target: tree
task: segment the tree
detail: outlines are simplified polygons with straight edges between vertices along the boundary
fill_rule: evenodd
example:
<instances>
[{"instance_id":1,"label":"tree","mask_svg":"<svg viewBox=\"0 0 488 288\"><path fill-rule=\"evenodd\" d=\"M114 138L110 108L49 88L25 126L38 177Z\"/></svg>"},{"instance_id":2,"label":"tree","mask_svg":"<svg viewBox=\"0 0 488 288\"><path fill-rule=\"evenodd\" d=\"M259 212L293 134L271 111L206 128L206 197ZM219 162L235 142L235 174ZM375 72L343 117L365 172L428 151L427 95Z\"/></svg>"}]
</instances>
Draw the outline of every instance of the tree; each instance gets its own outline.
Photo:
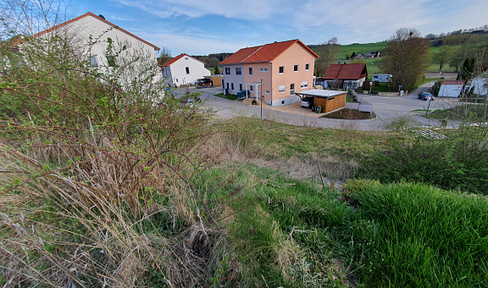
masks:
<instances>
[{"instance_id":1,"label":"tree","mask_svg":"<svg viewBox=\"0 0 488 288\"><path fill-rule=\"evenodd\" d=\"M218 65L215 65L214 74L217 74L215 75L220 74L220 71Z\"/></svg>"},{"instance_id":2,"label":"tree","mask_svg":"<svg viewBox=\"0 0 488 288\"><path fill-rule=\"evenodd\" d=\"M451 51L449 59L449 66L456 69L454 70L458 72L465 60L471 53L472 47L466 44L456 48L451 48Z\"/></svg>"},{"instance_id":3,"label":"tree","mask_svg":"<svg viewBox=\"0 0 488 288\"><path fill-rule=\"evenodd\" d=\"M315 62L315 75L319 76L323 76L327 70L329 66L336 58L338 51L337 37L334 37L330 39L329 38L328 42L323 44L321 48L316 51L320 58Z\"/></svg>"},{"instance_id":4,"label":"tree","mask_svg":"<svg viewBox=\"0 0 488 288\"><path fill-rule=\"evenodd\" d=\"M383 68L386 73L393 75L390 86L392 90L397 90L401 84L403 90L412 90L416 88L422 79L430 61L430 55L428 50L429 46L428 40L420 37L420 34L417 30L408 28L401 28L391 37L385 50L385 56L383 62Z\"/></svg>"},{"instance_id":5,"label":"tree","mask_svg":"<svg viewBox=\"0 0 488 288\"><path fill-rule=\"evenodd\" d=\"M450 55L451 57L450 47L446 46L442 46L438 49L440 50L433 55L434 61L439 64L439 69L441 72L443 67L449 60Z\"/></svg>"},{"instance_id":6,"label":"tree","mask_svg":"<svg viewBox=\"0 0 488 288\"><path fill-rule=\"evenodd\" d=\"M172 59L170 50L165 47L163 47L160 51L157 57L157 61L159 65L163 65L167 62Z\"/></svg>"},{"instance_id":7,"label":"tree","mask_svg":"<svg viewBox=\"0 0 488 288\"><path fill-rule=\"evenodd\" d=\"M461 70L458 76L459 79L460 77L460 80L468 80L472 78L473 73L475 69L475 58L466 58L463 63Z\"/></svg>"}]
</instances>

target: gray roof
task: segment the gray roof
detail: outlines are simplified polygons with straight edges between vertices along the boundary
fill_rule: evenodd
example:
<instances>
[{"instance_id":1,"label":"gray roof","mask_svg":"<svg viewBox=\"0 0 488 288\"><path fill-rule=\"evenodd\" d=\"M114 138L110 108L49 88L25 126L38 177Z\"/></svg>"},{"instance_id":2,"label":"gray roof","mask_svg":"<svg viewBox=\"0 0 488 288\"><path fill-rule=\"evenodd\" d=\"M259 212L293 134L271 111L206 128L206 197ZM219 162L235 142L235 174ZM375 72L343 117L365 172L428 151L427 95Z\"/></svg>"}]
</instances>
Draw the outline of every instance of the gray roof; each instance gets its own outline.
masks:
<instances>
[{"instance_id":1,"label":"gray roof","mask_svg":"<svg viewBox=\"0 0 488 288\"><path fill-rule=\"evenodd\" d=\"M310 89L311 90L307 90L294 93L296 94L308 96L313 96L326 98L341 95L347 93L344 91L328 90Z\"/></svg>"}]
</instances>

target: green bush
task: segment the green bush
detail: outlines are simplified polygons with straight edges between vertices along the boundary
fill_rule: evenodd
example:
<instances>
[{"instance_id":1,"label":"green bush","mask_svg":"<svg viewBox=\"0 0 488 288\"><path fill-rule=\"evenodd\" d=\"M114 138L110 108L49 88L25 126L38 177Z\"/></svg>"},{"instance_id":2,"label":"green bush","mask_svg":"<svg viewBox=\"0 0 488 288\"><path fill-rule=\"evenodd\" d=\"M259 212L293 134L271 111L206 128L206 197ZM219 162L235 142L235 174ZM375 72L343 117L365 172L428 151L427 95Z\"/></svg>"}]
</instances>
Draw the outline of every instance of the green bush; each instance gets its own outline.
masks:
<instances>
[{"instance_id":1,"label":"green bush","mask_svg":"<svg viewBox=\"0 0 488 288\"><path fill-rule=\"evenodd\" d=\"M410 181L431 184L446 189L454 189L481 194L487 194L488 190L488 150L479 144L482 139L473 139L473 132L467 132L467 135L452 134L448 140L431 140L419 137L420 138L393 141L391 147L384 151L376 151L361 161L357 176L379 180L383 183L389 183L401 181Z\"/></svg>"}]
</instances>

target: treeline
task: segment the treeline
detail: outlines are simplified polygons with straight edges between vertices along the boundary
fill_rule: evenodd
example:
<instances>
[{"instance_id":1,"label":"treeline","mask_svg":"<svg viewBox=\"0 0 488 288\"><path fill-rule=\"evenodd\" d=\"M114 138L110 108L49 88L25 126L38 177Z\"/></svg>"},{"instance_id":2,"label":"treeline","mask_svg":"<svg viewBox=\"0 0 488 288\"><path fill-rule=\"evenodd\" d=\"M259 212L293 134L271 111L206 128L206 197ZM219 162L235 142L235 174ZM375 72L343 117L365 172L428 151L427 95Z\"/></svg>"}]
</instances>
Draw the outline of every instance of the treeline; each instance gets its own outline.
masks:
<instances>
[{"instance_id":1,"label":"treeline","mask_svg":"<svg viewBox=\"0 0 488 288\"><path fill-rule=\"evenodd\" d=\"M230 53L224 52L222 53L218 53L210 54L206 56L193 56L196 58L204 62L205 62L205 67L208 68L215 68L221 62L234 53Z\"/></svg>"}]
</instances>

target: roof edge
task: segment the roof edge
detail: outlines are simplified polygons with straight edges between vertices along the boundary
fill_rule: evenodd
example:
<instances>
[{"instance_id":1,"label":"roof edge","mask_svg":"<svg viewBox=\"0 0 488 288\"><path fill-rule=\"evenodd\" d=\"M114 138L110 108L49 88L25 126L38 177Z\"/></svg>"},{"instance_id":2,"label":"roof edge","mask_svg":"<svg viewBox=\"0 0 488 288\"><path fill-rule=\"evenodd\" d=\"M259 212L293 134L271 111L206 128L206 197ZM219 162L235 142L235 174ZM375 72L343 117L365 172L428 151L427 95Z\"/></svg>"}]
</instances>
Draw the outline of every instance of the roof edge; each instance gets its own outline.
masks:
<instances>
[{"instance_id":1,"label":"roof edge","mask_svg":"<svg viewBox=\"0 0 488 288\"><path fill-rule=\"evenodd\" d=\"M28 37L38 37L45 34L65 26L88 16L91 16L123 32L132 37L133 37L154 48L154 50L161 50L160 48L153 44L137 36L118 26L96 15L91 12L87 12L87 13L67 21L63 23L59 24ZM21 43L25 41L25 39L23 39L16 42L13 44L16 45Z\"/></svg>"}]
</instances>

